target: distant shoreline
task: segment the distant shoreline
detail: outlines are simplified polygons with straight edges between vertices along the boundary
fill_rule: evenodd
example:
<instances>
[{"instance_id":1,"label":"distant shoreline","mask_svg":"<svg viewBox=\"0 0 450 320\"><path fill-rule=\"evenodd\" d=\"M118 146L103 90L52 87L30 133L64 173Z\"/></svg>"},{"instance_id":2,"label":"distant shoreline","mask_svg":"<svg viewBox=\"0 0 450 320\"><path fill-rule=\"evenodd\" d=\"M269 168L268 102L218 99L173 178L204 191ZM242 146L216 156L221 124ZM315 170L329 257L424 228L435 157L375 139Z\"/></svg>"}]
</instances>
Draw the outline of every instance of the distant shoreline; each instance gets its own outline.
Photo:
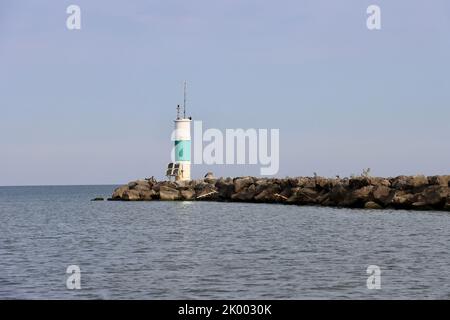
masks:
<instances>
[{"instance_id":1,"label":"distant shoreline","mask_svg":"<svg viewBox=\"0 0 450 320\"><path fill-rule=\"evenodd\" d=\"M450 211L450 175L428 176L421 175L411 176L401 176L390 178L364 176L347 178L301 177L279 179L275 178L258 178L249 176L233 178L216 178L211 175L203 179L188 181L156 181L152 179L137 180L116 188L108 200L113 201L200 201L204 200L230 202L271 203L298 205L312 205L332 207L379 209L436 210L443 211Z\"/></svg>"}]
</instances>

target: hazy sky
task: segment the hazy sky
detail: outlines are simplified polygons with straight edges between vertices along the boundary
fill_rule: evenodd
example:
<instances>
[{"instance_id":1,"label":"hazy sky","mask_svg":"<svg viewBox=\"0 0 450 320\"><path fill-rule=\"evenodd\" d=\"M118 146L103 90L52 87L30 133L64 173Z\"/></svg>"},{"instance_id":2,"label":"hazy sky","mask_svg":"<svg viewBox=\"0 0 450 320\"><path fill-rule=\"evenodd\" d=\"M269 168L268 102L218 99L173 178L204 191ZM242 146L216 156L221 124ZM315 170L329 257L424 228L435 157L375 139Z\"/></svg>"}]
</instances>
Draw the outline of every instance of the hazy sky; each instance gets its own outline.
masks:
<instances>
[{"instance_id":1,"label":"hazy sky","mask_svg":"<svg viewBox=\"0 0 450 320\"><path fill-rule=\"evenodd\" d=\"M91 0L47 1L1 0L0 6L0 185L57 184L97 184L122 183L153 175L161 179L172 148L170 137L176 105L182 102L182 80L189 80L189 114L202 121L205 128L280 128L280 176L321 175L326 176L360 174L363 168L370 167L373 175L426 174L450 174L450 4L449 0L421 1L407 0L387 1L257 0L109 1ZM193 166L193 177L198 177L211 170L217 175L258 175L260 166L202 166ZM66 27L66 7L74 3L81 7L82 30L70 32ZM370 32L366 26L366 9L371 3L381 6L382 30Z\"/></svg>"}]
</instances>

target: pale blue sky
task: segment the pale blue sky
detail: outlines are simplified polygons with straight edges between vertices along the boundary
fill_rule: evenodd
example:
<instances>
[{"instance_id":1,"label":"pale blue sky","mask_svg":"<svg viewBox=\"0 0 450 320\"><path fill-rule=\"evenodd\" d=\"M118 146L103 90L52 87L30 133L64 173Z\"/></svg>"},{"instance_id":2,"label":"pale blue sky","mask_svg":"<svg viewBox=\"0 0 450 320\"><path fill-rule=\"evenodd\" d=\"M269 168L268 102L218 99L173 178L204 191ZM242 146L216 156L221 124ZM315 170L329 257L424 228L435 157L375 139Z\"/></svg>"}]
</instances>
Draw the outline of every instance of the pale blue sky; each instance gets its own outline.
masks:
<instances>
[{"instance_id":1,"label":"pale blue sky","mask_svg":"<svg viewBox=\"0 0 450 320\"><path fill-rule=\"evenodd\" d=\"M153 175L161 179L173 145L170 139L176 104L182 102L181 87L183 79L189 80L189 114L202 121L205 128L280 128L280 176L312 175L314 171L323 176L359 174L363 168L370 167L374 175L425 174L450 174L450 2L446 0L348 1L298 0L259 1L255 0L109 1L76 0L66 1L45 1L1 0L0 6L0 185L57 184L97 184L120 183ZM198 177L211 170L218 175L259 175L259 166L236 166L193 166L193 176ZM382 9L382 31L369 31L366 27L366 7L377 3ZM82 31L66 30L66 6L78 4L82 11Z\"/></svg>"}]
</instances>

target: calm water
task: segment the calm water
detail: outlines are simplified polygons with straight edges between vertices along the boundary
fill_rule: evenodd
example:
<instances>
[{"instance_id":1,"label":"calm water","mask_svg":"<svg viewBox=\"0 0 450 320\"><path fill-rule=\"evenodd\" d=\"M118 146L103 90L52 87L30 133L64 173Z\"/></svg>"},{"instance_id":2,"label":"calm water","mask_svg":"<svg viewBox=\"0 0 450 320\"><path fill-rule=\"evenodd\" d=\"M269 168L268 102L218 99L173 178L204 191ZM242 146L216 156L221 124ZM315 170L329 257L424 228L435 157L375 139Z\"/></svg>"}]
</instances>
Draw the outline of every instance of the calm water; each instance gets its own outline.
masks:
<instances>
[{"instance_id":1,"label":"calm water","mask_svg":"<svg viewBox=\"0 0 450 320\"><path fill-rule=\"evenodd\" d=\"M450 298L450 259L448 245L450 238L450 214L436 212L370 211L258 204L165 202L89 202L95 196L109 196L114 186L72 186L68 187L0 187L0 298L38 298L163 299L196 298L265 299L355 298L362 299L395 298ZM81 290L67 290L66 285L66 267L74 264L81 267ZM368 290L366 284L366 267L373 264L382 269L380 290Z\"/></svg>"}]
</instances>

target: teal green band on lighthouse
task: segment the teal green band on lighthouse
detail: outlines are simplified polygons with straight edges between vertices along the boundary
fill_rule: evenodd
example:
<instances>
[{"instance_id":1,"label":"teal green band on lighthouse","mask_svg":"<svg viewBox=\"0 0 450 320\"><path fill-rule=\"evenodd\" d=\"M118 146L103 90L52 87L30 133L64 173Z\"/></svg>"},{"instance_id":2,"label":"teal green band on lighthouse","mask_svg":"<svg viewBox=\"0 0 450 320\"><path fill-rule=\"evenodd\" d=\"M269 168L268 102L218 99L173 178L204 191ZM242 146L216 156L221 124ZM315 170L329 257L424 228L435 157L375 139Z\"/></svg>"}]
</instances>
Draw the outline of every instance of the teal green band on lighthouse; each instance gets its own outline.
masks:
<instances>
[{"instance_id":1,"label":"teal green band on lighthouse","mask_svg":"<svg viewBox=\"0 0 450 320\"><path fill-rule=\"evenodd\" d=\"M191 159L191 141L189 140L178 140L180 141L175 141L175 161L190 161Z\"/></svg>"}]
</instances>

